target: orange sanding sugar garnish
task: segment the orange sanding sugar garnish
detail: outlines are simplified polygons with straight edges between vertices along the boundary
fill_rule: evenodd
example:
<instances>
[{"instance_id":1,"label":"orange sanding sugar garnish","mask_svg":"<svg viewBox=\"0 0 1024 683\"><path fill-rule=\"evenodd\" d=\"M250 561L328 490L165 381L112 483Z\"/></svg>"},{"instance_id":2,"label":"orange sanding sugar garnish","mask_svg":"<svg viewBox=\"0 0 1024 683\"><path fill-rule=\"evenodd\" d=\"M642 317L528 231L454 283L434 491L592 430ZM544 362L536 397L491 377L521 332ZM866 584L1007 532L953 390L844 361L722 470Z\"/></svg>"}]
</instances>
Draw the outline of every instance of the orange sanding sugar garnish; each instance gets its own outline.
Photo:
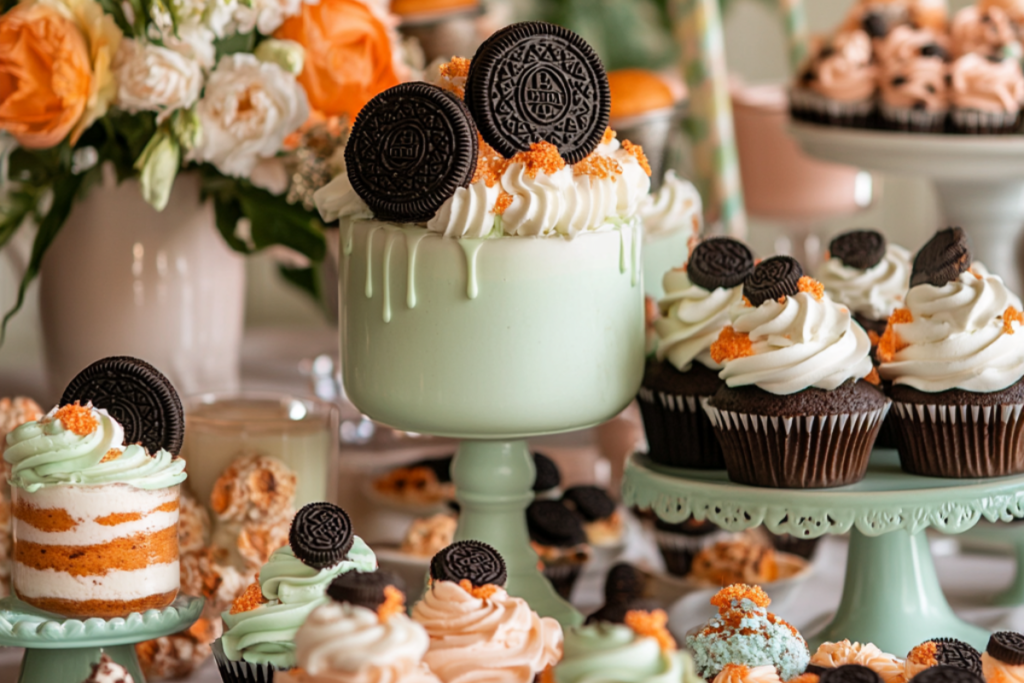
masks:
<instances>
[{"instance_id":1,"label":"orange sanding sugar garnish","mask_svg":"<svg viewBox=\"0 0 1024 683\"><path fill-rule=\"evenodd\" d=\"M100 463L105 463L117 459L122 453L122 451L116 448L110 448L101 460Z\"/></svg>"},{"instance_id":2,"label":"orange sanding sugar garnish","mask_svg":"<svg viewBox=\"0 0 1024 683\"><path fill-rule=\"evenodd\" d=\"M668 616L664 610L657 609L650 612L638 610L631 610L626 613L623 623L639 635L655 638L664 652L676 650L676 642L667 629Z\"/></svg>"},{"instance_id":3,"label":"orange sanding sugar garnish","mask_svg":"<svg viewBox=\"0 0 1024 683\"><path fill-rule=\"evenodd\" d=\"M1024 314L1010 305L1003 313L1003 331L1007 334L1014 334L1015 331L1012 325L1013 321L1019 324L1024 324Z\"/></svg>"},{"instance_id":4,"label":"orange sanding sugar garnish","mask_svg":"<svg viewBox=\"0 0 1024 683\"><path fill-rule=\"evenodd\" d=\"M440 73L443 77L451 79L454 78L464 78L468 77L471 61L470 59L461 57L453 57L450 61L440 66Z\"/></svg>"},{"instance_id":5,"label":"orange sanding sugar garnish","mask_svg":"<svg viewBox=\"0 0 1024 683\"><path fill-rule=\"evenodd\" d=\"M734 584L720 590L711 600L711 605L718 607L720 612L724 612L732 608L732 602L738 602L744 599L750 600L758 607L765 608L772 602L764 591L758 586L752 586L745 584Z\"/></svg>"},{"instance_id":6,"label":"orange sanding sugar garnish","mask_svg":"<svg viewBox=\"0 0 1024 683\"><path fill-rule=\"evenodd\" d=\"M649 177L652 173L652 171L647 158L643 151L642 147L634 144L627 140L622 142L622 149L636 158L641 167Z\"/></svg>"},{"instance_id":7,"label":"orange sanding sugar garnish","mask_svg":"<svg viewBox=\"0 0 1024 683\"><path fill-rule=\"evenodd\" d=\"M497 592L498 587L492 584L486 584L482 586L476 587L467 579L462 579L458 584L461 588L474 597L481 600L487 600Z\"/></svg>"},{"instance_id":8,"label":"orange sanding sugar garnish","mask_svg":"<svg viewBox=\"0 0 1024 683\"><path fill-rule=\"evenodd\" d=\"M872 367L871 371L862 379L876 386L880 386L881 381L876 368Z\"/></svg>"},{"instance_id":9,"label":"orange sanding sugar garnish","mask_svg":"<svg viewBox=\"0 0 1024 683\"><path fill-rule=\"evenodd\" d=\"M881 338L878 333L872 330L866 330L871 346L877 346Z\"/></svg>"},{"instance_id":10,"label":"orange sanding sugar garnish","mask_svg":"<svg viewBox=\"0 0 1024 683\"><path fill-rule=\"evenodd\" d=\"M744 307L751 308L754 306L746 296L742 296L742 300L744 305Z\"/></svg>"},{"instance_id":11,"label":"orange sanding sugar garnish","mask_svg":"<svg viewBox=\"0 0 1024 683\"><path fill-rule=\"evenodd\" d=\"M267 602L263 595L261 587L257 579L257 581L249 585L243 593L233 601L230 612L231 615L255 610L258 606Z\"/></svg>"},{"instance_id":12,"label":"orange sanding sugar garnish","mask_svg":"<svg viewBox=\"0 0 1024 683\"><path fill-rule=\"evenodd\" d=\"M572 166L574 176L586 175L592 177L601 179L610 178L616 179L615 177L622 174L622 169L621 164L613 158L595 153L589 155L581 161Z\"/></svg>"},{"instance_id":13,"label":"orange sanding sugar garnish","mask_svg":"<svg viewBox=\"0 0 1024 683\"><path fill-rule=\"evenodd\" d=\"M470 182L475 183L483 180L488 187L493 187L500 179L510 162L489 145L478 132L478 150L477 167Z\"/></svg>"},{"instance_id":14,"label":"orange sanding sugar garnish","mask_svg":"<svg viewBox=\"0 0 1024 683\"><path fill-rule=\"evenodd\" d=\"M400 590L391 585L387 585L384 589L385 600L377 609L378 619L380 623L385 623L393 616L405 611L405 596Z\"/></svg>"},{"instance_id":15,"label":"orange sanding sugar garnish","mask_svg":"<svg viewBox=\"0 0 1024 683\"><path fill-rule=\"evenodd\" d=\"M805 292L811 294L817 301L821 301L824 296L824 287L822 283L808 276L803 276L799 278L797 285L800 292Z\"/></svg>"},{"instance_id":16,"label":"orange sanding sugar garnish","mask_svg":"<svg viewBox=\"0 0 1024 683\"><path fill-rule=\"evenodd\" d=\"M938 664L937 657L937 644L931 641L928 641L917 646L911 650L907 657L907 661L917 664L930 667Z\"/></svg>"},{"instance_id":17,"label":"orange sanding sugar garnish","mask_svg":"<svg viewBox=\"0 0 1024 683\"><path fill-rule=\"evenodd\" d=\"M98 428L99 424L98 420L94 417L92 409L81 405L77 400L75 403L66 405L58 410L55 415L55 419L59 420L65 429L79 436L85 436L91 434Z\"/></svg>"},{"instance_id":18,"label":"orange sanding sugar garnish","mask_svg":"<svg viewBox=\"0 0 1024 683\"><path fill-rule=\"evenodd\" d=\"M976 279L982 279L982 275L977 272L972 267L968 269L968 272L973 275Z\"/></svg>"},{"instance_id":19,"label":"orange sanding sugar garnish","mask_svg":"<svg viewBox=\"0 0 1024 683\"><path fill-rule=\"evenodd\" d=\"M559 153L556 146L546 141L532 143L529 151L518 153L509 160L510 163L520 163L524 165L527 175L531 178L535 178L540 171L551 175L565 167L566 163Z\"/></svg>"},{"instance_id":20,"label":"orange sanding sugar garnish","mask_svg":"<svg viewBox=\"0 0 1024 683\"><path fill-rule=\"evenodd\" d=\"M718 338L710 347L710 353L713 360L720 364L726 361L753 355L752 344L747 333L737 333L732 326L726 326L721 332Z\"/></svg>"},{"instance_id":21,"label":"orange sanding sugar garnish","mask_svg":"<svg viewBox=\"0 0 1024 683\"><path fill-rule=\"evenodd\" d=\"M895 330L895 325L909 323L913 321L913 317L909 309L902 308L894 311L889 318L888 324L883 334L878 343L876 354L878 359L882 362L891 362L897 353L909 345L901 339Z\"/></svg>"},{"instance_id":22,"label":"orange sanding sugar garnish","mask_svg":"<svg viewBox=\"0 0 1024 683\"><path fill-rule=\"evenodd\" d=\"M514 198L512 194L502 191L501 190L493 208L493 213L497 215L503 215L513 202Z\"/></svg>"},{"instance_id":23,"label":"orange sanding sugar garnish","mask_svg":"<svg viewBox=\"0 0 1024 683\"><path fill-rule=\"evenodd\" d=\"M607 126L602 138L601 143L606 145L611 143L617 136L617 133L610 127Z\"/></svg>"}]
</instances>

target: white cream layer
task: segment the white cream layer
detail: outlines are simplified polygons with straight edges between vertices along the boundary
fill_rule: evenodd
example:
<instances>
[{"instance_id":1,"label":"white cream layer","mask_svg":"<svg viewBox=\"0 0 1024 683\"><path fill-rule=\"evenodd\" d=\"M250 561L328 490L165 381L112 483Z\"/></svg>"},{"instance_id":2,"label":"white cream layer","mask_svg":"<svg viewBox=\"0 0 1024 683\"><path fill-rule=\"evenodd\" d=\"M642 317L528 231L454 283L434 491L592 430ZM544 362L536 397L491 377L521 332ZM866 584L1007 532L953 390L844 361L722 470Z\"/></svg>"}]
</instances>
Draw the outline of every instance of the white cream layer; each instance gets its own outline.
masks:
<instances>
[{"instance_id":1,"label":"white cream layer","mask_svg":"<svg viewBox=\"0 0 1024 683\"><path fill-rule=\"evenodd\" d=\"M18 499L41 509L55 508L64 509L74 520L82 520L114 514L138 512L143 513L151 511L165 503L178 500L179 496L178 486L152 490L144 490L125 484L112 484L99 486L70 485L66 486L48 486L31 493L15 488L12 493Z\"/></svg>"},{"instance_id":2,"label":"white cream layer","mask_svg":"<svg viewBox=\"0 0 1024 683\"><path fill-rule=\"evenodd\" d=\"M91 519L81 520L75 528L67 531L53 532L42 531L21 520L15 518L13 531L16 541L37 543L46 545L85 546L108 543L117 539L141 534L151 534L174 526L178 523L179 511L169 512L158 512L145 515L142 519L123 523L113 526L106 526L98 523Z\"/></svg>"},{"instance_id":3,"label":"white cream layer","mask_svg":"<svg viewBox=\"0 0 1024 683\"><path fill-rule=\"evenodd\" d=\"M180 563L176 560L168 563L151 565L145 568L133 571L111 570L103 575L83 576L79 577L51 569L41 570L28 567L18 561L13 564L13 584L18 595L24 598L49 598L82 601L86 600L129 601L178 590L180 583Z\"/></svg>"}]
</instances>

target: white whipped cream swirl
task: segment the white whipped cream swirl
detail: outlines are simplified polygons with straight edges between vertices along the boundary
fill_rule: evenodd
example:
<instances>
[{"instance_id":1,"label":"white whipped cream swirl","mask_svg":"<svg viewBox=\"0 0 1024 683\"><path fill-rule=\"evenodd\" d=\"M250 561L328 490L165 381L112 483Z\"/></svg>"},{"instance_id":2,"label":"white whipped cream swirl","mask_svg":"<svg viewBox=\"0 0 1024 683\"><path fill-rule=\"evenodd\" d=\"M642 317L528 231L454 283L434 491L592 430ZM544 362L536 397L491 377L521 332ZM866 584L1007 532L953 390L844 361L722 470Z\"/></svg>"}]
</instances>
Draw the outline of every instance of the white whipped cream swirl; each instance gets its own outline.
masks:
<instances>
[{"instance_id":1,"label":"white whipped cream swirl","mask_svg":"<svg viewBox=\"0 0 1024 683\"><path fill-rule=\"evenodd\" d=\"M662 185L656 193L648 194L640 208L640 215L643 221L645 237L683 230L689 230L695 234L699 234L703 231L702 201L698 191L692 183L677 176L674 170L668 170L665 174Z\"/></svg>"},{"instance_id":2,"label":"white whipped cream swirl","mask_svg":"<svg viewBox=\"0 0 1024 683\"><path fill-rule=\"evenodd\" d=\"M742 285L731 288L717 288L710 291L691 282L686 271L673 269L667 272L663 279L663 287L667 295L658 302L663 317L656 320L654 325L659 337L656 353L658 360L667 360L682 373L690 370L694 359L710 369L721 369L722 365L712 360L709 349L721 331L730 321L730 309L742 304Z\"/></svg>"},{"instance_id":3,"label":"white whipped cream swirl","mask_svg":"<svg viewBox=\"0 0 1024 683\"><path fill-rule=\"evenodd\" d=\"M364 607L329 602L313 611L295 636L296 661L313 682L321 680L343 683L438 683L438 679L421 663L429 647L429 637L423 628L403 613L393 615L382 623L375 612Z\"/></svg>"},{"instance_id":4,"label":"white whipped cream swirl","mask_svg":"<svg viewBox=\"0 0 1024 683\"><path fill-rule=\"evenodd\" d=\"M870 343L867 333L852 320L850 310L833 302L826 293L820 301L808 292L800 292L794 296L786 296L784 304L771 299L756 307L739 306L732 311L732 325L736 332L747 333L752 344L753 355L725 361L720 377L731 387L754 385L775 395L788 395L813 387L832 391L848 380L863 378L871 372Z\"/></svg>"},{"instance_id":5,"label":"white whipped cream swirl","mask_svg":"<svg viewBox=\"0 0 1024 683\"><path fill-rule=\"evenodd\" d=\"M816 277L821 282L832 299L838 303L848 306L853 312L871 320L885 321L895 309L903 305L904 298L908 290L912 268L911 252L900 246L888 243L884 258L873 267L863 270L847 266L838 258L831 258L822 265Z\"/></svg>"},{"instance_id":6,"label":"white whipped cream swirl","mask_svg":"<svg viewBox=\"0 0 1024 683\"><path fill-rule=\"evenodd\" d=\"M966 271L956 280L939 287L926 284L913 287L907 295L906 304L914 321L894 325L894 332L907 346L895 354L891 361L882 363L878 371L883 378L929 393L958 389L986 393L1002 390L1016 383L1024 374L1024 335L1019 322L1011 322L1012 335L1005 332L1003 314L1011 306L1020 311L1022 307L1020 299L1008 290L1000 277L992 275L979 277Z\"/></svg>"}]
</instances>

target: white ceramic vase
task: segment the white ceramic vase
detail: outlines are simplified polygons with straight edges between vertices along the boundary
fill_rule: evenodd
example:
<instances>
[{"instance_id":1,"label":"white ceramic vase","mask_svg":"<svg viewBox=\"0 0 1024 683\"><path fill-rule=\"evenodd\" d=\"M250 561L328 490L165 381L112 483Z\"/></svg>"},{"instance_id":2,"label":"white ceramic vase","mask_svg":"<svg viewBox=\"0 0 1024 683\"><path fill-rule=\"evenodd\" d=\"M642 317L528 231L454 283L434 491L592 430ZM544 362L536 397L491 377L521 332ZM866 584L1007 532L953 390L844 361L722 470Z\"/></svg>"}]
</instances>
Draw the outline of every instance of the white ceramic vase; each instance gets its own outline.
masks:
<instances>
[{"instance_id":1,"label":"white ceramic vase","mask_svg":"<svg viewBox=\"0 0 1024 683\"><path fill-rule=\"evenodd\" d=\"M84 199L79 201L43 259L40 281L40 309L50 390L56 397L78 372L101 357L126 354L146 360L167 375L181 395L238 390L245 289L244 259L228 247L216 228L212 202L200 203L200 176L195 172L178 175L166 210L157 212L143 200L138 181L130 180L117 185L111 174L105 174L102 186L92 188Z\"/></svg>"}]
</instances>

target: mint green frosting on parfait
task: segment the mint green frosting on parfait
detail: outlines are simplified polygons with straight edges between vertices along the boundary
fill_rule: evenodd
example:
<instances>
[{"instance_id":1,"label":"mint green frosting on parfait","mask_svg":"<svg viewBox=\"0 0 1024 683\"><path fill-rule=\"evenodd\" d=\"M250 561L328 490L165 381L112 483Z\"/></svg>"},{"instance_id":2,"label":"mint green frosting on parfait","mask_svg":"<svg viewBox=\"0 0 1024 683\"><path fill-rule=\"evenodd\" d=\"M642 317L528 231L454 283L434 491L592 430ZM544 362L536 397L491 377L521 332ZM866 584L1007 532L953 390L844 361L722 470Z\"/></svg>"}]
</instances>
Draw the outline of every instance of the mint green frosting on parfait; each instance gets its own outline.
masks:
<instances>
[{"instance_id":1,"label":"mint green frosting on parfait","mask_svg":"<svg viewBox=\"0 0 1024 683\"><path fill-rule=\"evenodd\" d=\"M565 635L563 658L554 668L555 683L697 683L691 658L682 651L664 652L655 638L637 635L632 629L625 625L602 622L568 630Z\"/></svg>"},{"instance_id":2,"label":"mint green frosting on parfait","mask_svg":"<svg viewBox=\"0 0 1024 683\"><path fill-rule=\"evenodd\" d=\"M770 619L766 608L760 607L747 597L739 600L731 600L729 607L719 609L720 613L711 619L706 627L699 632L687 638L687 645L692 651L698 674L710 681L728 664L737 664L752 667L767 665L776 666L783 681L787 681L803 673L811 659L806 641L783 621L774 617Z\"/></svg>"},{"instance_id":3,"label":"mint green frosting on parfait","mask_svg":"<svg viewBox=\"0 0 1024 683\"><path fill-rule=\"evenodd\" d=\"M301 562L287 545L275 551L260 570L259 579L263 595L268 602L252 610L235 614L222 613L225 629L221 642L225 655L232 661L242 660L254 664L268 664L278 669L289 669L295 666L295 635L306 619L316 608L329 602L326 591L331 582L337 577L350 571L373 572L377 567L376 557L371 549L359 536L355 536L345 560L333 566L318 570Z\"/></svg>"},{"instance_id":4,"label":"mint green frosting on parfait","mask_svg":"<svg viewBox=\"0 0 1024 683\"><path fill-rule=\"evenodd\" d=\"M140 489L155 490L176 486L186 479L184 460L173 456L164 449L150 455L141 445L124 446L124 429L105 410L88 407L97 425L89 434L80 435L69 429L57 418L58 408L54 408L42 420L25 423L7 435L4 459L12 468L10 484L31 493L45 487L65 485L97 486L113 484L127 484ZM121 451L117 458L102 462L109 451Z\"/></svg>"}]
</instances>

